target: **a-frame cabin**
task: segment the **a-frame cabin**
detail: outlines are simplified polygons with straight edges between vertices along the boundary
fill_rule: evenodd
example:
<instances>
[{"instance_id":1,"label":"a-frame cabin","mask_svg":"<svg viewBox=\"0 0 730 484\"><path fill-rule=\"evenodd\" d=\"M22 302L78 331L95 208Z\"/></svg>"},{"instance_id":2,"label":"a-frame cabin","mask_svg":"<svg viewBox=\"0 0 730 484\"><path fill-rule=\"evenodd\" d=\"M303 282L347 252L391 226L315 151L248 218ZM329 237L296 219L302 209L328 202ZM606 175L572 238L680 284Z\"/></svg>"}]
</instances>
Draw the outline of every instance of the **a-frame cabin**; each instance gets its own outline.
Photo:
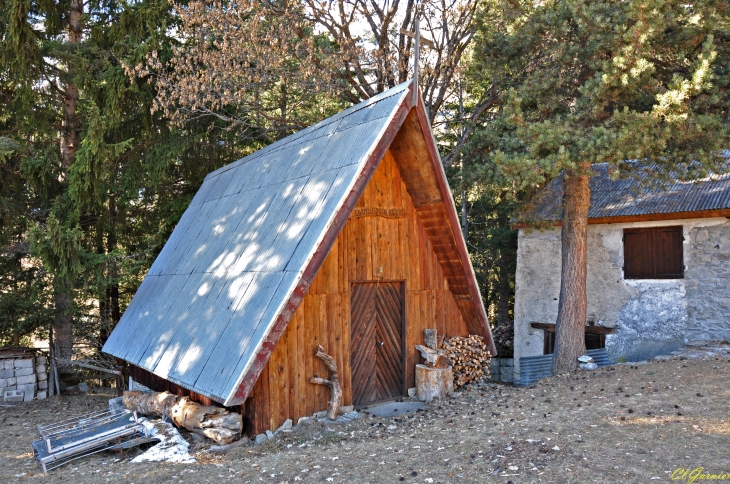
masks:
<instances>
[{"instance_id":1,"label":"a-frame cabin","mask_svg":"<svg viewBox=\"0 0 730 484\"><path fill-rule=\"evenodd\" d=\"M420 96L413 96L414 83L405 83L209 174L144 280L103 350L130 363L134 379L156 391L169 390L204 402L240 407L248 434L276 428L287 418L296 419L327 408L328 389L308 382L313 375L327 376L325 366L314 356L318 344L337 360L343 391L343 405L360 406L405 395L414 384L415 363L421 363L414 345L423 343L423 329L434 328L446 336L480 334L495 354L488 323L450 192Z\"/></svg>"}]
</instances>

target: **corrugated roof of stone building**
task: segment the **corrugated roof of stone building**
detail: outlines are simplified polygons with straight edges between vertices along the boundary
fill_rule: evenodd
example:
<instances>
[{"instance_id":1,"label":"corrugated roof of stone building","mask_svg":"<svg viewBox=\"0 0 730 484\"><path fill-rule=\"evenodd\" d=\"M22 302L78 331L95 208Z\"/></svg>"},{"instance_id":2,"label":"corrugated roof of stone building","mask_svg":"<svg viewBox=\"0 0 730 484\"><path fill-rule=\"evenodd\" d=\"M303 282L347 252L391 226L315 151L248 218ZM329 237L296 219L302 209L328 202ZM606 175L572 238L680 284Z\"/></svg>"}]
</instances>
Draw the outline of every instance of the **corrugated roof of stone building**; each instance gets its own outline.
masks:
<instances>
[{"instance_id":1,"label":"corrugated roof of stone building","mask_svg":"<svg viewBox=\"0 0 730 484\"><path fill-rule=\"evenodd\" d=\"M651 165L637 171L635 177L614 179L610 176L608 163L592 165L593 175L590 182L591 192L591 202L588 217L592 219L627 217L656 214L678 214L692 212L705 212L730 209L730 173L709 176L705 178L687 181L676 181L668 183L652 182L650 177L653 170ZM517 219L523 221L559 221L562 217L563 174L550 182L533 200Z\"/></svg>"}]
</instances>

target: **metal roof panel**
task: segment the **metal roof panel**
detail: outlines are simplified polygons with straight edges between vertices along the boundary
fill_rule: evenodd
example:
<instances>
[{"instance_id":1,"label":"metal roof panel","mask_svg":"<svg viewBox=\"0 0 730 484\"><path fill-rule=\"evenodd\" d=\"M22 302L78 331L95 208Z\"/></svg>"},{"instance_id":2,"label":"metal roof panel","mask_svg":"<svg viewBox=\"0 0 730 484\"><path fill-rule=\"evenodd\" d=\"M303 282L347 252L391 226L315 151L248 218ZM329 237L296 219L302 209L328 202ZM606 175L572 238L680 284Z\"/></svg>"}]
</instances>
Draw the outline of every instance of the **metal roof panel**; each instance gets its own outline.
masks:
<instances>
[{"instance_id":1,"label":"metal roof panel","mask_svg":"<svg viewBox=\"0 0 730 484\"><path fill-rule=\"evenodd\" d=\"M223 402L233 394L272 325L300 278L305 267L385 130L409 91L406 83L209 174L175 229L130 305L104 347L105 351L192 390Z\"/></svg>"}]
</instances>

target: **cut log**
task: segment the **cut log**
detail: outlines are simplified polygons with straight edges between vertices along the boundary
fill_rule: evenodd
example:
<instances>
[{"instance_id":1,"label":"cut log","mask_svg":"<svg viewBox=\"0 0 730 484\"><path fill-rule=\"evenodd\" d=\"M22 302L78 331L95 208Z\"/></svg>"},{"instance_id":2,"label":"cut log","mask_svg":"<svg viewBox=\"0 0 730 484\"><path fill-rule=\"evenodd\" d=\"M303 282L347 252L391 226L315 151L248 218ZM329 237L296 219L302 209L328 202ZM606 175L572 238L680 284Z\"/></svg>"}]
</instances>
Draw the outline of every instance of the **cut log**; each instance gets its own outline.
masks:
<instances>
[{"instance_id":1,"label":"cut log","mask_svg":"<svg viewBox=\"0 0 730 484\"><path fill-rule=\"evenodd\" d=\"M432 367L440 368L444 368L449 366L447 358L442 350L431 349L430 347L426 347L421 345L415 345L416 349L421 353L421 355L426 362L427 366Z\"/></svg>"},{"instance_id":2,"label":"cut log","mask_svg":"<svg viewBox=\"0 0 730 484\"><path fill-rule=\"evenodd\" d=\"M327 354L322 346L318 344L316 356L322 360L330 372L330 380L314 377L310 378L310 383L324 385L330 388L330 398L328 403L327 418L333 420L337 419L342 400L342 391L339 379L337 366L335 360Z\"/></svg>"},{"instance_id":3,"label":"cut log","mask_svg":"<svg viewBox=\"0 0 730 484\"><path fill-rule=\"evenodd\" d=\"M186 398L169 393L126 391L123 396L123 404L125 408L144 415L165 416L175 425L209 438L219 444L228 444L240 437L243 424L241 415L219 407L211 406L203 406Z\"/></svg>"},{"instance_id":4,"label":"cut log","mask_svg":"<svg viewBox=\"0 0 730 484\"><path fill-rule=\"evenodd\" d=\"M433 350L438 349L438 342L437 333L436 329L423 329L424 345Z\"/></svg>"}]
</instances>

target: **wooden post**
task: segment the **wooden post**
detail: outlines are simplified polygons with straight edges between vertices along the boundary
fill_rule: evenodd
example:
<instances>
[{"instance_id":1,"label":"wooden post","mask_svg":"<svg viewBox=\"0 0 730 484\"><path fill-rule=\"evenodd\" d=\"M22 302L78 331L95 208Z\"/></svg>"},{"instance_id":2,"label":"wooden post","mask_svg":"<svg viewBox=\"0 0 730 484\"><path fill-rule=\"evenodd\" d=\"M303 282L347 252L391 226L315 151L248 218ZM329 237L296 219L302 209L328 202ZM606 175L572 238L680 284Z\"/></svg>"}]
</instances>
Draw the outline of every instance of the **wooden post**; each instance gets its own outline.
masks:
<instances>
[{"instance_id":1,"label":"wooden post","mask_svg":"<svg viewBox=\"0 0 730 484\"><path fill-rule=\"evenodd\" d=\"M333 420L337 419L342 400L342 391L339 379L337 366L333 358L327 354L322 346L318 344L316 356L324 362L330 372L330 380L314 377L310 378L310 383L324 385L330 388L330 398L328 404L327 418Z\"/></svg>"},{"instance_id":2,"label":"wooden post","mask_svg":"<svg viewBox=\"0 0 730 484\"><path fill-rule=\"evenodd\" d=\"M125 383L127 380L127 376L125 371L126 369L126 362L122 359L116 357L117 369L119 372L116 381L117 388L117 392L119 396L123 396L125 389Z\"/></svg>"}]
</instances>

